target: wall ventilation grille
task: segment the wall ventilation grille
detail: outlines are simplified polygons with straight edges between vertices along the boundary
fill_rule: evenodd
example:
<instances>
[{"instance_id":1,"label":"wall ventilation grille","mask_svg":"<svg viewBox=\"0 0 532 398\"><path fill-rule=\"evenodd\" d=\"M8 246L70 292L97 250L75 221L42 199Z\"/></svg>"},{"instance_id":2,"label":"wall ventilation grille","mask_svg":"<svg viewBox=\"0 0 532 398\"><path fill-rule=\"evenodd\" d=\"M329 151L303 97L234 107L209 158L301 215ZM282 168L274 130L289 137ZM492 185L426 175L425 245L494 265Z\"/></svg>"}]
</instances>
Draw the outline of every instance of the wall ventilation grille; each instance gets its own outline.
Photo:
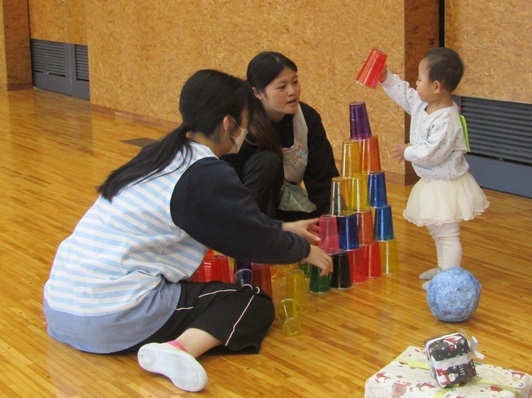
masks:
<instances>
[{"instance_id":1,"label":"wall ventilation grille","mask_svg":"<svg viewBox=\"0 0 532 398\"><path fill-rule=\"evenodd\" d=\"M32 65L33 83L35 87L54 92L86 99L89 99L89 76L88 53L87 46L33 39L32 38L31 43Z\"/></svg>"},{"instance_id":2,"label":"wall ventilation grille","mask_svg":"<svg viewBox=\"0 0 532 398\"><path fill-rule=\"evenodd\" d=\"M79 80L88 82L89 80L88 56L88 51L87 46L75 45L75 55L76 63L75 61L76 69L76 79Z\"/></svg>"},{"instance_id":3,"label":"wall ventilation grille","mask_svg":"<svg viewBox=\"0 0 532 398\"><path fill-rule=\"evenodd\" d=\"M66 77L66 65L67 63L64 44L60 43L39 41L34 41L31 49L32 57L33 71L36 73L50 74L62 77Z\"/></svg>"},{"instance_id":4,"label":"wall ventilation grille","mask_svg":"<svg viewBox=\"0 0 532 398\"><path fill-rule=\"evenodd\" d=\"M532 161L532 104L527 104L507 102L464 97L460 97L458 102L461 107L461 111L467 121L471 150L472 154L508 161L517 162L530 165Z\"/></svg>"},{"instance_id":5,"label":"wall ventilation grille","mask_svg":"<svg viewBox=\"0 0 532 398\"><path fill-rule=\"evenodd\" d=\"M532 198L532 186L530 178L532 174L532 104L517 103L466 97L454 97L467 121L471 151L466 157L470 165L470 170L482 187Z\"/></svg>"}]
</instances>

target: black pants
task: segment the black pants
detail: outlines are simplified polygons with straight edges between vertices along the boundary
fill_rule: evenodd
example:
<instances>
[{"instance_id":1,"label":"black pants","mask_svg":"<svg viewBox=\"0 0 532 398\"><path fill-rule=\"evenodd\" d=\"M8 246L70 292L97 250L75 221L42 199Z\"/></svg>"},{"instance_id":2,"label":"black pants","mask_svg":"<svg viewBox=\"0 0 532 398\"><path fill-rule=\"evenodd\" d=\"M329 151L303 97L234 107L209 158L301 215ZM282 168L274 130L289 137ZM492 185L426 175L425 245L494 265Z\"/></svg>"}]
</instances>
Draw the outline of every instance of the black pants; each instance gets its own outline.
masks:
<instances>
[{"instance_id":1,"label":"black pants","mask_svg":"<svg viewBox=\"0 0 532 398\"><path fill-rule=\"evenodd\" d=\"M240 177L243 184L251 193L262 212L266 214L271 218L277 218L277 209L280 199L280 193L282 185L284 181L284 170L281 158L275 152L264 150L255 153L248 158L240 171Z\"/></svg>"},{"instance_id":2,"label":"black pants","mask_svg":"<svg viewBox=\"0 0 532 398\"><path fill-rule=\"evenodd\" d=\"M234 352L258 353L262 342L275 317L275 312L272 300L268 295L258 288L247 285L240 287L236 285L219 282L200 283L188 282L182 282L182 288L181 297L176 309L168 321L154 334L128 351L137 351L142 345L152 342L164 342L176 339L180 335L187 329L194 328L207 332L222 342L222 348Z\"/></svg>"},{"instance_id":3,"label":"black pants","mask_svg":"<svg viewBox=\"0 0 532 398\"><path fill-rule=\"evenodd\" d=\"M262 150L254 153L248 158L241 168L237 168L226 155L226 159L236 170L244 186L248 189L258 205L260 210L271 218L286 221L293 221L314 218L319 216L318 212L307 213L298 211L282 211L277 208L279 204L281 190L284 180L284 167L281 159L276 153L266 150Z\"/></svg>"}]
</instances>

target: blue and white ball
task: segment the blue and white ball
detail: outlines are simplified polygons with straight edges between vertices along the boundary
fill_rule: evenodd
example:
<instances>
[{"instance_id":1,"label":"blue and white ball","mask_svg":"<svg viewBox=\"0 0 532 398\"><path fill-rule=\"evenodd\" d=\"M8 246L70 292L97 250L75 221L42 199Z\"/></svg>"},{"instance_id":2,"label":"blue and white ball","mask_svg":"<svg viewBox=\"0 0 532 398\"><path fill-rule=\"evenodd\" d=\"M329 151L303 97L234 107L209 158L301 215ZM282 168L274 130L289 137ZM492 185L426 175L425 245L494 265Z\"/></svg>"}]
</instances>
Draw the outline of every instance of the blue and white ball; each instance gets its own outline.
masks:
<instances>
[{"instance_id":1,"label":"blue and white ball","mask_svg":"<svg viewBox=\"0 0 532 398\"><path fill-rule=\"evenodd\" d=\"M433 315L438 319L445 322L461 322L467 320L475 311L478 307L481 293L481 286L477 279L468 271L459 267L454 267L439 272L430 282L427 292L427 299L429 307Z\"/></svg>"}]
</instances>

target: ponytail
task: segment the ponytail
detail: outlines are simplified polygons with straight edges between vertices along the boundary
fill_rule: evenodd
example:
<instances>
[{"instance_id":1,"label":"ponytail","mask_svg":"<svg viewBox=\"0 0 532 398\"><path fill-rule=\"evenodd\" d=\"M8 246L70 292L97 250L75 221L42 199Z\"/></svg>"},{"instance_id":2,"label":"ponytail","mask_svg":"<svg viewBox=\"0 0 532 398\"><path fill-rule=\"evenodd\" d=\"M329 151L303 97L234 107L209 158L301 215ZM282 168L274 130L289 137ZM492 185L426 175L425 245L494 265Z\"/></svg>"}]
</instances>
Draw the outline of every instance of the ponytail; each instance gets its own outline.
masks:
<instances>
[{"instance_id":1,"label":"ponytail","mask_svg":"<svg viewBox=\"0 0 532 398\"><path fill-rule=\"evenodd\" d=\"M248 109L252 118L254 96L249 84L243 80L215 70L200 70L190 77L185 84L180 95L180 111L183 121L181 125L161 139L152 143L141 149L137 155L127 163L110 173L105 182L97 188L102 197L110 201L125 188L130 184L144 181L167 167L180 152L183 156L179 167L186 162L192 151L190 142L186 135L189 131L199 132L211 137L216 131L225 116L229 115L239 122L244 109Z\"/></svg>"},{"instance_id":2,"label":"ponytail","mask_svg":"<svg viewBox=\"0 0 532 398\"><path fill-rule=\"evenodd\" d=\"M180 151L185 150L184 162L189 155L190 149L190 144L186 138L186 134L190 129L183 124L159 140L149 144L141 149L137 155L128 162L112 172L110 174L104 183L97 188L99 193L106 199L110 201L116 195L124 188L135 181L139 182L147 179L154 174L163 170L174 158Z\"/></svg>"}]
</instances>

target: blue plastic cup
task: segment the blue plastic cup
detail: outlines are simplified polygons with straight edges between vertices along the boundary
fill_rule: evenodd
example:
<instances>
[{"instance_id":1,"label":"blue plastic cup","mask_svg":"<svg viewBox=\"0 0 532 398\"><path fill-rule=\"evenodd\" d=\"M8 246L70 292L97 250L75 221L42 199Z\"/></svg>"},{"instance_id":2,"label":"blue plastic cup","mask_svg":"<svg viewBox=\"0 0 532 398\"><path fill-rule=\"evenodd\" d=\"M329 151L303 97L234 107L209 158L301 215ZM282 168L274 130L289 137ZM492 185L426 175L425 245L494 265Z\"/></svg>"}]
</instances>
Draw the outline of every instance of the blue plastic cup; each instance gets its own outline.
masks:
<instances>
[{"instance_id":1,"label":"blue plastic cup","mask_svg":"<svg viewBox=\"0 0 532 398\"><path fill-rule=\"evenodd\" d=\"M340 249L345 251L352 250L359 248L358 230L357 223L357 217L356 213L351 215L343 216L337 216L338 232L339 243Z\"/></svg>"},{"instance_id":2,"label":"blue plastic cup","mask_svg":"<svg viewBox=\"0 0 532 398\"><path fill-rule=\"evenodd\" d=\"M374 239L380 241L385 241L394 239L392 215L391 205L387 205L385 206L375 208L374 233Z\"/></svg>"},{"instance_id":3,"label":"blue plastic cup","mask_svg":"<svg viewBox=\"0 0 532 398\"><path fill-rule=\"evenodd\" d=\"M369 200L370 206L375 207L383 207L388 205L387 200L387 194L386 187L385 176L384 172L381 172L373 174L369 174L368 179L368 186Z\"/></svg>"}]
</instances>

